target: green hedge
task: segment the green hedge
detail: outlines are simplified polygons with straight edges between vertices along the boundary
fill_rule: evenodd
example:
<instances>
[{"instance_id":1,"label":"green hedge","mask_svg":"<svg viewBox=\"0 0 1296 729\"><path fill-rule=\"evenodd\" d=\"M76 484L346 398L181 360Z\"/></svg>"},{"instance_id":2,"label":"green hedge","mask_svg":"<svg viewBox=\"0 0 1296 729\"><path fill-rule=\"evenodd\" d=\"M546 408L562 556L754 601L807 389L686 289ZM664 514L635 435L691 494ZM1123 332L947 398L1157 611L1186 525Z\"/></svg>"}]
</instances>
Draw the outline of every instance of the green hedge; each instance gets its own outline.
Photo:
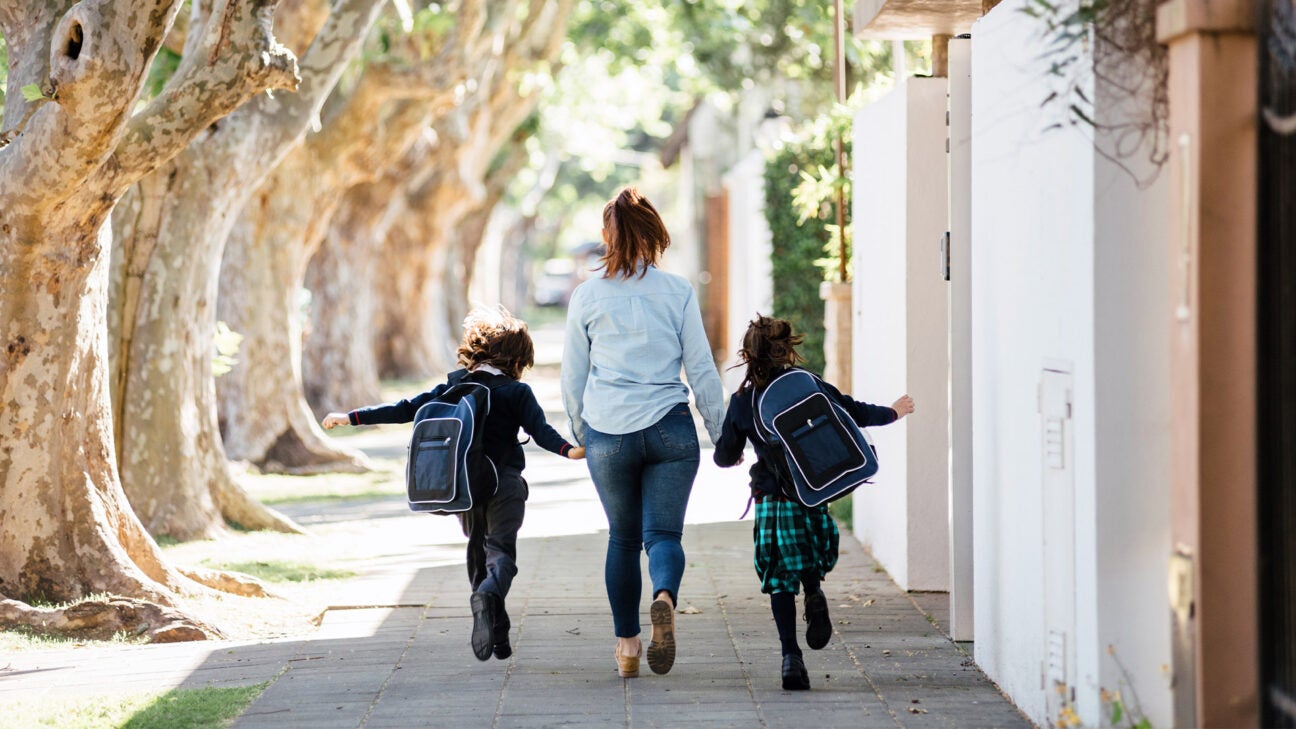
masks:
<instances>
[{"instance_id":1,"label":"green hedge","mask_svg":"<svg viewBox=\"0 0 1296 729\"><path fill-rule=\"evenodd\" d=\"M793 190L801 182L801 170L820 165L828 166L833 164L832 149L814 151L800 147L788 146L769 160L765 169L765 213L772 237L773 316L789 320L796 331L803 334L805 339L798 351L807 359L806 367L821 374L825 366L824 343L824 303L819 294L820 284L824 279L822 269L816 265L816 260L822 259L829 236L823 225L823 221L812 218L799 225L798 215L792 203Z\"/></svg>"}]
</instances>

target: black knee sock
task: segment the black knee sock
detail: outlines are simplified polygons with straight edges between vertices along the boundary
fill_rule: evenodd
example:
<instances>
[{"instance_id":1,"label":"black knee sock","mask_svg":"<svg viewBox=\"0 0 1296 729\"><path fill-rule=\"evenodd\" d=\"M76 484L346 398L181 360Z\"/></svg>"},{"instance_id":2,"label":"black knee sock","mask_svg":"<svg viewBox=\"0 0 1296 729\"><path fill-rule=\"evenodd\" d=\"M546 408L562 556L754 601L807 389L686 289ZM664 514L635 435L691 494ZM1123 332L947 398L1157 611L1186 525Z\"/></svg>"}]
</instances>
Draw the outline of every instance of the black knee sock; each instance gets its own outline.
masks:
<instances>
[{"instance_id":1,"label":"black knee sock","mask_svg":"<svg viewBox=\"0 0 1296 729\"><path fill-rule=\"evenodd\" d=\"M789 592L775 592L770 595L771 607L773 615L779 635L783 655L795 654L796 655L803 655L797 641L797 628L795 594Z\"/></svg>"},{"instance_id":2,"label":"black knee sock","mask_svg":"<svg viewBox=\"0 0 1296 729\"><path fill-rule=\"evenodd\" d=\"M801 573L801 582L807 596L821 592L820 578L816 575L808 572Z\"/></svg>"}]
</instances>

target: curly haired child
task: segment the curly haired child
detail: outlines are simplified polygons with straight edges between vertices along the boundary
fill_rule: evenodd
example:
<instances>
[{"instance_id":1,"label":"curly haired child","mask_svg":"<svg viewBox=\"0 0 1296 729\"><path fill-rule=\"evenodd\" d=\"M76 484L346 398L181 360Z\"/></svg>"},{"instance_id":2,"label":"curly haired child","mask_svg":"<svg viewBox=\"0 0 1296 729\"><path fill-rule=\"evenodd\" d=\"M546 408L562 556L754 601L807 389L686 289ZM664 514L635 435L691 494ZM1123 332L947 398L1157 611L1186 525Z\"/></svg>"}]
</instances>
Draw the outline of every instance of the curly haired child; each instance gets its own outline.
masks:
<instances>
[{"instance_id":1,"label":"curly haired child","mask_svg":"<svg viewBox=\"0 0 1296 729\"><path fill-rule=\"evenodd\" d=\"M787 321L758 314L746 330L738 357L747 368L745 378L729 402L721 436L714 453L715 464L726 467L742 464L744 445L750 441L758 459L750 468L750 485L756 506L754 531L755 565L763 592L770 595L771 608L782 648L782 685L785 690L809 690L809 678L797 638L795 597L803 586L805 590L806 643L815 650L825 647L831 637L832 627L826 598L820 584L838 560L839 532L825 505L809 508L786 496L779 482L786 477L779 461L783 456L778 446L765 443L756 428L754 401L776 377L803 361L795 347L803 341ZM885 425L913 412L913 400L906 394L889 407L873 405L854 400L829 383L820 381L825 394L843 407L860 427Z\"/></svg>"},{"instance_id":2,"label":"curly haired child","mask_svg":"<svg viewBox=\"0 0 1296 729\"><path fill-rule=\"evenodd\" d=\"M475 656L480 660L508 658L513 653L509 640L510 621L504 604L516 571L516 537L523 521L529 488L522 474L526 459L517 437L520 427L542 448L572 459L583 459L585 448L573 446L548 424L531 388L518 380L534 362L534 346L525 323L503 311L474 311L464 322L462 339L457 354L462 369L449 373L447 382L417 396L393 403L362 408L346 413L329 413L322 421L322 427L411 422L420 407L452 386L469 380L491 387L491 407L484 425L483 449L498 471L498 489L491 498L479 500L469 512L459 515L467 540L467 568L472 591L470 602L474 620L471 641Z\"/></svg>"}]
</instances>

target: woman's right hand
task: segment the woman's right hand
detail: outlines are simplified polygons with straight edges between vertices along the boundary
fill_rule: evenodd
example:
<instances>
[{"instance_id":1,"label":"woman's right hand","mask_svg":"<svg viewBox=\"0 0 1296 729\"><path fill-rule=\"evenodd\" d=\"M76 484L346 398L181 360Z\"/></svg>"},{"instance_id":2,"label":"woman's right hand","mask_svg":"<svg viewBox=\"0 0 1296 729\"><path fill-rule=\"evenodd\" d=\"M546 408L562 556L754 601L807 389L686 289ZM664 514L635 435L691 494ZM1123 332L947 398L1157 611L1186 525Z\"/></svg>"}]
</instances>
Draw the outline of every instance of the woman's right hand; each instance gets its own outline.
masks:
<instances>
[{"instance_id":1,"label":"woman's right hand","mask_svg":"<svg viewBox=\"0 0 1296 729\"><path fill-rule=\"evenodd\" d=\"M321 420L321 426L327 430L339 426L350 425L350 420L348 415L344 413L330 412Z\"/></svg>"}]
</instances>

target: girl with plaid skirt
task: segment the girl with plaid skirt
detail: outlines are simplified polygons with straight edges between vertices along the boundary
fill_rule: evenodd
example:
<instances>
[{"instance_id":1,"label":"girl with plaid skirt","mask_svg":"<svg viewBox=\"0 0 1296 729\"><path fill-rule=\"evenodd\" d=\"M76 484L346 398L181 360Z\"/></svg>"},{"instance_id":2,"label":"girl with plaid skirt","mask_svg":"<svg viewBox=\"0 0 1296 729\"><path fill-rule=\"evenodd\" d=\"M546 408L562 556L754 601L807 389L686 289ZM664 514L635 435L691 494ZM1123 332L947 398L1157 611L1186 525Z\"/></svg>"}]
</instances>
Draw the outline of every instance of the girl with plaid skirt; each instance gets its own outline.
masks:
<instances>
[{"instance_id":1,"label":"girl with plaid skirt","mask_svg":"<svg viewBox=\"0 0 1296 729\"><path fill-rule=\"evenodd\" d=\"M787 321L759 315L749 325L738 354L740 361L747 366L746 376L730 401L714 456L716 464L725 468L743 463L743 448L749 440L759 460L750 467L750 485L755 506L754 560L763 593L770 595L771 607L782 649L782 685L785 690L809 690L809 679L797 637L795 596L805 587L804 614L806 642L812 650L824 648L833 633L822 581L838 561L839 532L825 505L808 508L786 494L791 492L780 446L769 446L757 432L754 403L771 381L803 360L794 349L802 340ZM824 392L844 408L860 427L890 424L913 411L913 400L906 394L889 407L859 402L845 395L825 381Z\"/></svg>"}]
</instances>

